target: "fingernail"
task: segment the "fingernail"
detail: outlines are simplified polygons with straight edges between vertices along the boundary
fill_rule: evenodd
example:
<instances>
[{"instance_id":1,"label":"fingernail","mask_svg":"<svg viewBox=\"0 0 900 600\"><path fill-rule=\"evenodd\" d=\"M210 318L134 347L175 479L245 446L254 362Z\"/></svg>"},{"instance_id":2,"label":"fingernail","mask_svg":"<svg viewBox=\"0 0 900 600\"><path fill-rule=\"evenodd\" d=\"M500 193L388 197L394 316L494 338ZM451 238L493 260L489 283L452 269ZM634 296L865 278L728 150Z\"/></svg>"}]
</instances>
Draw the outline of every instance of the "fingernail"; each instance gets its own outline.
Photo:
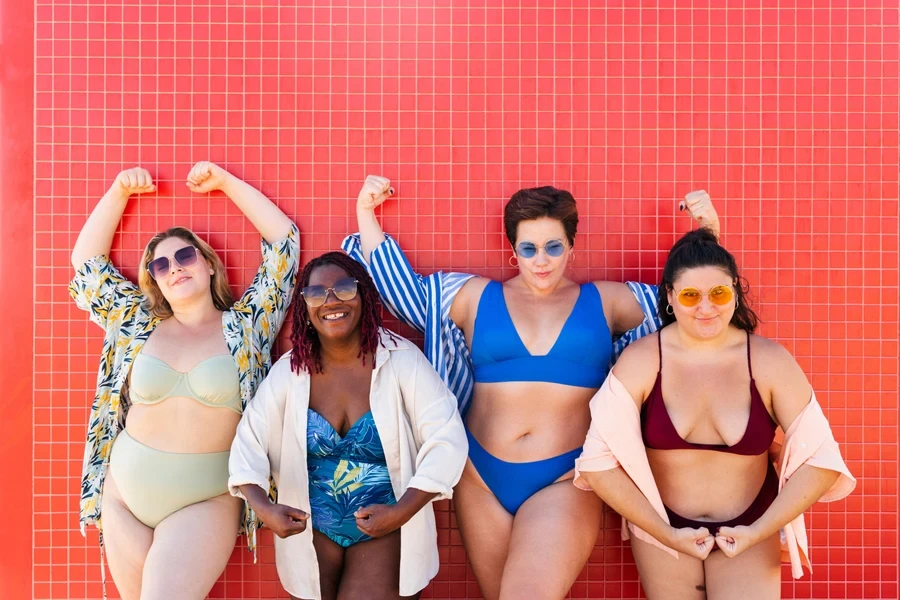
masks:
<instances>
[{"instance_id":1,"label":"fingernail","mask_svg":"<svg viewBox=\"0 0 900 600\"><path fill-rule=\"evenodd\" d=\"M389 195L394 195L395 191L393 187L390 187L389 190Z\"/></svg>"}]
</instances>

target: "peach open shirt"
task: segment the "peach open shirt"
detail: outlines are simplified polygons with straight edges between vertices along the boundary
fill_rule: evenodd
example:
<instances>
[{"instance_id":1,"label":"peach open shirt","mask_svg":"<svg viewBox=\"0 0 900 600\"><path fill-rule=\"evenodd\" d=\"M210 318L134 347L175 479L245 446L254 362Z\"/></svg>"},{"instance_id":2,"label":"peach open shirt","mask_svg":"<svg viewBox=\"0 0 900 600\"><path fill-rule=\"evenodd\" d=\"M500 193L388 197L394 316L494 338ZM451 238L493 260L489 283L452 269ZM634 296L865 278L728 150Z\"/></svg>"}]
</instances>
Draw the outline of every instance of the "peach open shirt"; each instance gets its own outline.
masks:
<instances>
[{"instance_id":1,"label":"peach open shirt","mask_svg":"<svg viewBox=\"0 0 900 600\"><path fill-rule=\"evenodd\" d=\"M604 384L590 402L592 421L580 458L576 460L574 484L583 490L591 490L581 473L609 470L621 466L667 524L668 518L657 486L651 471L642 437L639 411L629 392L614 374L610 373ZM845 465L830 427L813 392L809 403L785 432L783 444L774 443L771 453L776 456L775 465L779 475L779 491L802 465L807 464L820 468L837 471L840 475L836 482L819 500L825 502L836 501L849 495L856 486L856 481ZM791 562L793 578L802 578L804 565L811 571L808 542L804 518L802 514L781 529L782 560ZM656 546L677 557L678 553L623 518L622 529L623 540L631 535Z\"/></svg>"}]
</instances>

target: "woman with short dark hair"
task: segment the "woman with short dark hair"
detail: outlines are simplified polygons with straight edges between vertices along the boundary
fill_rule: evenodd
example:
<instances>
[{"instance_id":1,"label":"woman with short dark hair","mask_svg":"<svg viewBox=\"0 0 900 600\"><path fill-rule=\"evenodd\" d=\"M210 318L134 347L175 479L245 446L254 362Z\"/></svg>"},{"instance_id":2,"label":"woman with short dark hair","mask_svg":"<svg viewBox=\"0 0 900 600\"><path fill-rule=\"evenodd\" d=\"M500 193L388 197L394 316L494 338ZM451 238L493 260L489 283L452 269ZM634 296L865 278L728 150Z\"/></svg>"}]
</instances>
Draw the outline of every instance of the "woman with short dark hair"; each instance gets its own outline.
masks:
<instances>
[{"instance_id":1,"label":"woman with short dark hair","mask_svg":"<svg viewBox=\"0 0 900 600\"><path fill-rule=\"evenodd\" d=\"M356 202L360 235L345 239L344 249L369 268L385 304L395 316L424 332L426 354L456 394L467 425L470 458L456 491L454 504L463 541L484 598L561 598L566 594L595 546L601 519L601 503L596 496L582 493L570 484L580 443L591 421L587 403L605 379L614 356L626 343L656 329L652 286L606 282L575 283L565 273L574 257L578 219L576 201L569 192L549 186L519 190L504 208L504 224L512 252L509 265L518 268L518 275L503 283L460 273L440 273L424 278L413 271L398 245L384 234L373 212L393 191L388 180L374 176L367 179ZM695 219L717 231L718 219L705 192L688 196L687 205Z\"/></svg>"}]
</instances>

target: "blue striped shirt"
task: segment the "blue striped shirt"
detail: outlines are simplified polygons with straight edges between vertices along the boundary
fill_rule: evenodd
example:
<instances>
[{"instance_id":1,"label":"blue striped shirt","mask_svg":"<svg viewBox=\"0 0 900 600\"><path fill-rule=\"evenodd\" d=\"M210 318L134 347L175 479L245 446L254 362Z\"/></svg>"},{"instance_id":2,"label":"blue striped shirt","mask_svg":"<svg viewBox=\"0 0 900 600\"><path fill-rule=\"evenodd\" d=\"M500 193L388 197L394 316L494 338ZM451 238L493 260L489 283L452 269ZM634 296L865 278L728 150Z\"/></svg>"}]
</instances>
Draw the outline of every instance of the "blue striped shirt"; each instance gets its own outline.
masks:
<instances>
[{"instance_id":1,"label":"blue striped shirt","mask_svg":"<svg viewBox=\"0 0 900 600\"><path fill-rule=\"evenodd\" d=\"M475 381L471 356L463 333L450 318L450 309L456 295L473 274L438 272L428 276L422 276L414 271L403 251L393 238L387 235L386 240L371 252L370 263L366 261L362 252L359 234L352 234L343 240L342 249L352 258L366 267L378 290L383 304L396 318L424 334L424 354L457 398L460 412L464 417L470 403ZM646 318L641 324L620 336L614 341L612 362L617 358L628 344L660 328L661 322L657 315L657 286L632 282L627 282Z\"/></svg>"}]
</instances>

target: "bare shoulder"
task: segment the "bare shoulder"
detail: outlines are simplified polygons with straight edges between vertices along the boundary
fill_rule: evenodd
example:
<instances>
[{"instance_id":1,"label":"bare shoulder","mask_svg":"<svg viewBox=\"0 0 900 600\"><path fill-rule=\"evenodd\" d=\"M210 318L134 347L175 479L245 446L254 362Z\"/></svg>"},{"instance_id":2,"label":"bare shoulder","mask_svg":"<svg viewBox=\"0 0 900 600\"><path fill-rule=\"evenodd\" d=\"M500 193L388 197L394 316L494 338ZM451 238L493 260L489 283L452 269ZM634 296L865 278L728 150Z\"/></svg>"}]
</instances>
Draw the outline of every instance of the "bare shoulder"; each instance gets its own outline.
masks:
<instances>
[{"instance_id":1,"label":"bare shoulder","mask_svg":"<svg viewBox=\"0 0 900 600\"><path fill-rule=\"evenodd\" d=\"M612 332L616 334L622 334L639 325L644 321L645 316L642 308L627 284L618 282L602 281L595 281L594 284L600 293L604 311L608 323Z\"/></svg>"},{"instance_id":2,"label":"bare shoulder","mask_svg":"<svg viewBox=\"0 0 900 600\"><path fill-rule=\"evenodd\" d=\"M793 355L783 346L777 342L768 338L751 333L751 361L754 377L759 384L767 385L776 382L786 383L786 379L795 379L799 377L806 383L806 377Z\"/></svg>"},{"instance_id":3,"label":"bare shoulder","mask_svg":"<svg viewBox=\"0 0 900 600\"><path fill-rule=\"evenodd\" d=\"M797 416L809 402L811 395L811 387L805 373L790 352L779 343L758 335L751 335L751 365L757 388L764 399L769 399L777 421L785 431Z\"/></svg>"},{"instance_id":4,"label":"bare shoulder","mask_svg":"<svg viewBox=\"0 0 900 600\"><path fill-rule=\"evenodd\" d=\"M462 329L466 329L466 324L474 320L474 313L477 309L478 303L483 292L486 287L491 281L488 277L473 276L463 284L457 293L450 308L450 318L456 325Z\"/></svg>"},{"instance_id":5,"label":"bare shoulder","mask_svg":"<svg viewBox=\"0 0 900 600\"><path fill-rule=\"evenodd\" d=\"M473 276L461 287L456 297L466 300L470 300L474 299L476 301L479 299L484 289L492 280L485 277Z\"/></svg>"},{"instance_id":6,"label":"bare shoulder","mask_svg":"<svg viewBox=\"0 0 900 600\"><path fill-rule=\"evenodd\" d=\"M657 332L641 338L628 346L616 362L612 372L616 377L625 386L639 407L653 388L659 368L659 362L658 339L660 334Z\"/></svg>"},{"instance_id":7,"label":"bare shoulder","mask_svg":"<svg viewBox=\"0 0 900 600\"><path fill-rule=\"evenodd\" d=\"M601 296L605 303L607 300L612 301L626 297L631 297L632 294L627 284L619 282L605 281L593 281Z\"/></svg>"}]
</instances>

